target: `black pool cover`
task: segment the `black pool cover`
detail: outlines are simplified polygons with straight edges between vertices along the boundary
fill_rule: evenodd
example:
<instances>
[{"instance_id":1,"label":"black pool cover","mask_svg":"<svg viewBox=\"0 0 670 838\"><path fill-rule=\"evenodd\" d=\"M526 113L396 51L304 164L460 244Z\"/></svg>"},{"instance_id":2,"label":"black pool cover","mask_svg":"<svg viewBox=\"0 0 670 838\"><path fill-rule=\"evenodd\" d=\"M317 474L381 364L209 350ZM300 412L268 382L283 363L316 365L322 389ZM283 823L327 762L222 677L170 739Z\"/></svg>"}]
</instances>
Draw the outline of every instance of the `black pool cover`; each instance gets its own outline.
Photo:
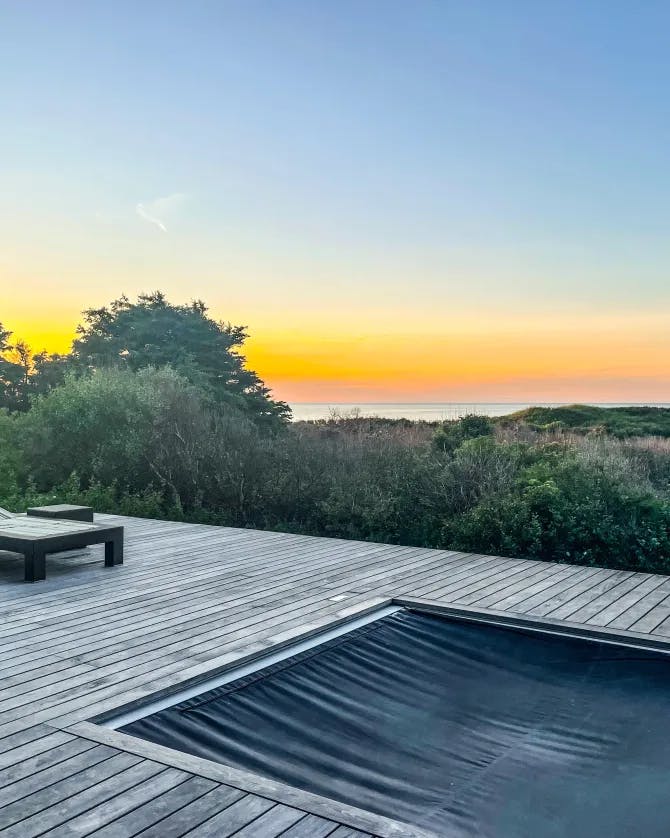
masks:
<instances>
[{"instance_id":1,"label":"black pool cover","mask_svg":"<svg viewBox=\"0 0 670 838\"><path fill-rule=\"evenodd\" d=\"M447 836L481 836L503 838L670 836L670 659L661 653L465 622L407 611L400 611L272 667L127 725L123 731L176 749L238 767Z\"/></svg>"}]
</instances>

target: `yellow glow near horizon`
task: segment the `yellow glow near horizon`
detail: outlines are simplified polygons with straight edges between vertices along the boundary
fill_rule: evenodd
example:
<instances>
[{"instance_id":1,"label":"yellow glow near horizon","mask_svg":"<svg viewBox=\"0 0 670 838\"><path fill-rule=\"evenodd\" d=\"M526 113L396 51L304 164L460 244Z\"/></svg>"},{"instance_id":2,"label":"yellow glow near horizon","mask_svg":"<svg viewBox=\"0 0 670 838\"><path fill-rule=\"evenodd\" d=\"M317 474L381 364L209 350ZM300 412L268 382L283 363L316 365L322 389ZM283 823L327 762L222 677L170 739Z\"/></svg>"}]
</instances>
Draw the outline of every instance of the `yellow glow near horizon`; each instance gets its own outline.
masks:
<instances>
[{"instance_id":1,"label":"yellow glow near horizon","mask_svg":"<svg viewBox=\"0 0 670 838\"><path fill-rule=\"evenodd\" d=\"M468 329L423 334L339 335L275 333L262 334L250 342L247 354L250 365L258 370L275 389L277 395L295 401L564 401L666 401L668 392L670 355L663 319L648 316L633 324L628 320L626 337L623 341L619 318L594 320L577 324L569 321L542 326L538 324L473 325Z\"/></svg>"},{"instance_id":2,"label":"yellow glow near horizon","mask_svg":"<svg viewBox=\"0 0 670 838\"><path fill-rule=\"evenodd\" d=\"M495 317L466 312L444 323L426 322L425 332L404 332L400 317L377 324L376 331L364 327L366 316L361 312L347 322L340 316L322 316L322 322L308 328L298 320L279 329L268 316L251 323L246 353L249 364L271 387L275 396L289 401L342 402L409 401L667 401L670 355L664 314L617 315ZM25 339L35 350L68 351L80 316L70 301L50 306L35 303L31 307L4 307L0 318L16 339Z\"/></svg>"},{"instance_id":3,"label":"yellow glow near horizon","mask_svg":"<svg viewBox=\"0 0 670 838\"><path fill-rule=\"evenodd\" d=\"M586 4L571 4L569 15L549 4L488 3L485 16L476 3L243 3L167 4L158 33L154 3L60 3L52 14L35 14L32 3L8 3L2 21L12 82L3 89L3 187L0 191L0 322L38 350L67 351L82 309L159 288L175 303L201 297L216 316L249 327L248 360L278 397L291 401L670 401L670 247L666 220L670 175L667 157L665 91L667 4L608 4L606 21Z\"/></svg>"}]
</instances>

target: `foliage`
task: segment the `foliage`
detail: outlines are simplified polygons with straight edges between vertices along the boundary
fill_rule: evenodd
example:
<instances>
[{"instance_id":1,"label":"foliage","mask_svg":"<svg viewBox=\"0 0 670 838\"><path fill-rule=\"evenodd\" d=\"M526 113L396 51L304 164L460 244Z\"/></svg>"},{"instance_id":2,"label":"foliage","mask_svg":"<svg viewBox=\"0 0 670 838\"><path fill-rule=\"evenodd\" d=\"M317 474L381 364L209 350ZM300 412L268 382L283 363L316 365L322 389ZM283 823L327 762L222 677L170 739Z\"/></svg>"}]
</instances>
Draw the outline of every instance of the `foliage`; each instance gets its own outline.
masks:
<instances>
[{"instance_id":1,"label":"foliage","mask_svg":"<svg viewBox=\"0 0 670 838\"><path fill-rule=\"evenodd\" d=\"M670 572L670 445L652 439L629 442L606 436L565 438L539 433L531 440L495 432L466 439L452 450L434 444L426 428L405 424L348 420L295 424L279 435L266 435L238 409L213 405L207 394L170 367L161 369L103 369L84 377L69 375L62 386L37 399L28 414L0 414L0 505L19 510L29 503L66 501L90 503L96 508L128 514L274 529L313 534L652 571ZM473 422L460 429L463 437L484 427Z\"/></svg>"},{"instance_id":2,"label":"foliage","mask_svg":"<svg viewBox=\"0 0 670 838\"><path fill-rule=\"evenodd\" d=\"M201 391L170 368L159 369L145 368L135 374L127 370L100 370L85 377L69 375L63 385L36 401L31 411L17 420L21 431L25 473L41 491L61 485L74 473L83 489L98 484L137 494L155 486L162 491L168 504L178 508L198 506L206 484L202 481L204 465L213 462L215 440L231 414L235 415L237 427L246 427L250 422L233 408L222 408L215 415Z\"/></svg>"},{"instance_id":3,"label":"foliage","mask_svg":"<svg viewBox=\"0 0 670 838\"><path fill-rule=\"evenodd\" d=\"M460 419L443 423L434 434L433 441L435 448L444 452L449 453L454 451L467 440L490 436L493 432L493 422L489 417L475 414L468 414Z\"/></svg>"},{"instance_id":4,"label":"foliage","mask_svg":"<svg viewBox=\"0 0 670 838\"><path fill-rule=\"evenodd\" d=\"M173 306L158 294L142 297L134 305L122 298L107 308L87 312L72 354L65 356L32 355L28 348L0 326L0 505L18 511L33 503L80 502L111 512L385 542L670 573L670 438L670 411L650 408L536 408L496 420L473 415L439 425L353 416L286 425L283 403L275 402L238 352L245 330L212 322L203 305Z\"/></svg>"},{"instance_id":5,"label":"foliage","mask_svg":"<svg viewBox=\"0 0 670 838\"><path fill-rule=\"evenodd\" d=\"M652 569L670 572L670 504L635 485L626 484L610 472L605 463L586 462L575 451L566 451L561 456L547 459L539 451L536 462L519 470L511 486L501 492L487 494L460 517L446 523L444 537L457 548L544 560L635 569Z\"/></svg>"},{"instance_id":6,"label":"foliage","mask_svg":"<svg viewBox=\"0 0 670 838\"><path fill-rule=\"evenodd\" d=\"M134 304L123 296L106 307L85 311L70 353L65 355L42 353L34 355L26 344L20 341L9 344L11 333L0 327L0 406L12 411L28 411L34 398L62 385L68 376L89 374L100 369L114 369L135 372L148 368L170 367L199 388L202 395L223 408L235 408L261 427L275 431L280 430L290 416L290 410L284 402L273 400L269 390L255 372L247 368L245 359L240 350L248 336L245 327L217 322L208 316L205 304L197 300L188 305L172 305L160 291L139 297Z\"/></svg>"},{"instance_id":7,"label":"foliage","mask_svg":"<svg viewBox=\"0 0 670 838\"><path fill-rule=\"evenodd\" d=\"M516 424L525 424L537 430L559 432L565 430L581 433L602 433L622 438L634 436L651 436L670 437L670 409L659 407L633 406L608 408L586 405L573 405L552 408L544 407L532 407L502 418L499 422L504 426Z\"/></svg>"},{"instance_id":8,"label":"foliage","mask_svg":"<svg viewBox=\"0 0 670 838\"><path fill-rule=\"evenodd\" d=\"M78 327L78 336L73 345L72 357L80 366L90 369L105 367L126 368L137 371L147 367L161 367L169 365L190 381L203 389L216 401L247 413L251 418L274 424L288 417L290 412L286 403L271 400L269 390L255 373L246 367L244 357L238 353L247 338L245 327L219 323L208 316L205 304L199 300L187 305L172 305L161 292L139 296L137 302L131 303L125 296L113 301L108 307L84 311L84 323Z\"/></svg>"},{"instance_id":9,"label":"foliage","mask_svg":"<svg viewBox=\"0 0 670 838\"><path fill-rule=\"evenodd\" d=\"M4 328L0 322L0 408L15 411L27 408L28 402L27 388L31 357L29 349L26 344L20 341L14 344L10 343L12 333Z\"/></svg>"}]
</instances>

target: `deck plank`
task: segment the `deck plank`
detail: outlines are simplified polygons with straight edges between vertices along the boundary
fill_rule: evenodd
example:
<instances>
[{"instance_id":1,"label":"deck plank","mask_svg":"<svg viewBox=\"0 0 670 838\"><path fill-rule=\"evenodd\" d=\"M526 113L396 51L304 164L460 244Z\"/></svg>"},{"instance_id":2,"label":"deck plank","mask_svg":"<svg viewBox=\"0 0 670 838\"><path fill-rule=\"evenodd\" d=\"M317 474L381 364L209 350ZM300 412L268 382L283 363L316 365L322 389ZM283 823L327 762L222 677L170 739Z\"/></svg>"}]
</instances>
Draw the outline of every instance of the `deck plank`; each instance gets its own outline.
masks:
<instances>
[{"instance_id":1,"label":"deck plank","mask_svg":"<svg viewBox=\"0 0 670 838\"><path fill-rule=\"evenodd\" d=\"M647 578L644 574L634 573L624 578L620 582L576 610L571 612L567 618L574 622L587 623L598 616L601 612L607 609L616 608L617 604L628 594L635 591Z\"/></svg>"},{"instance_id":2,"label":"deck plank","mask_svg":"<svg viewBox=\"0 0 670 838\"><path fill-rule=\"evenodd\" d=\"M56 776L62 776L63 767L60 763L65 763L69 759L94 747L94 743L80 738L73 738L69 741L13 765L0 773L0 802L6 795L6 790L10 792L8 802L17 798L16 784L24 778L35 778L47 769L56 768Z\"/></svg>"},{"instance_id":3,"label":"deck plank","mask_svg":"<svg viewBox=\"0 0 670 838\"><path fill-rule=\"evenodd\" d=\"M9 743L6 749L0 748L0 771L14 764L57 747L73 739L68 733L52 730L47 733L42 732L50 729L45 726L32 727L30 726L0 740L0 746L4 742ZM12 745L15 742L21 743L17 745ZM24 740L29 737L28 741Z\"/></svg>"},{"instance_id":4,"label":"deck plank","mask_svg":"<svg viewBox=\"0 0 670 838\"><path fill-rule=\"evenodd\" d=\"M253 795L247 794L222 812L214 816L196 828L184 834L184 838L227 838L255 821L262 815L276 805L273 801Z\"/></svg>"},{"instance_id":5,"label":"deck plank","mask_svg":"<svg viewBox=\"0 0 670 838\"><path fill-rule=\"evenodd\" d=\"M495 590L484 592L471 602L482 608L492 608L503 610L508 607L512 607L515 603L532 595L543 591L575 572L578 568L566 568L560 565L543 565L538 573L534 574L533 578L525 577L513 581L510 585L500 588L496 586Z\"/></svg>"},{"instance_id":6,"label":"deck plank","mask_svg":"<svg viewBox=\"0 0 670 838\"><path fill-rule=\"evenodd\" d=\"M70 819L59 828L60 838L81 838L131 812L148 801L181 785L190 776L184 772L173 768L157 770L147 778L126 790ZM143 774L147 774L148 768L143 766Z\"/></svg>"},{"instance_id":7,"label":"deck plank","mask_svg":"<svg viewBox=\"0 0 670 838\"><path fill-rule=\"evenodd\" d=\"M110 823L90 833L94 838L130 838L157 824L174 813L202 797L218 786L215 782L202 777L192 776L173 789L157 796Z\"/></svg>"},{"instance_id":8,"label":"deck plank","mask_svg":"<svg viewBox=\"0 0 670 838\"><path fill-rule=\"evenodd\" d=\"M28 586L19 581L19 557L0 555L0 829L3 835L27 838L33 835L162 838L236 835L240 838L370 838L368 821L361 832L338 810L341 821L294 807L302 802L276 800L199 775L194 763L180 768L92 741L63 730L73 722L178 682L189 674L260 649L376 597L406 596L475 607L670 636L670 579L661 576L482 555L191 524L98 516L98 521L126 527L126 564L115 568L101 567L99 548L54 558L46 582Z\"/></svg>"},{"instance_id":9,"label":"deck plank","mask_svg":"<svg viewBox=\"0 0 670 838\"><path fill-rule=\"evenodd\" d=\"M299 821L293 826L281 833L281 838L328 838L338 826L333 822L319 817L315 815L309 814Z\"/></svg>"},{"instance_id":10,"label":"deck plank","mask_svg":"<svg viewBox=\"0 0 670 838\"><path fill-rule=\"evenodd\" d=\"M226 810L238 800L242 799L246 795L241 790L225 787L218 787L193 801L151 827L142 833L142 838L180 838L190 831Z\"/></svg>"},{"instance_id":11,"label":"deck plank","mask_svg":"<svg viewBox=\"0 0 670 838\"><path fill-rule=\"evenodd\" d=\"M235 833L235 838L276 838L281 835L288 829L304 818L305 813L296 809L278 804Z\"/></svg>"},{"instance_id":12,"label":"deck plank","mask_svg":"<svg viewBox=\"0 0 670 838\"><path fill-rule=\"evenodd\" d=\"M654 577L661 582L657 587L649 591L642 597L616 617L607 625L609 627L627 630L633 629L640 632L651 631L658 622L645 622L646 616L665 601L670 595L670 579L666 577Z\"/></svg>"},{"instance_id":13,"label":"deck plank","mask_svg":"<svg viewBox=\"0 0 670 838\"><path fill-rule=\"evenodd\" d=\"M0 829L16 823L16 835L22 835L21 829L28 831L27 821L32 817L36 817L43 811L55 807L90 787L94 787L110 778L116 779L126 770L142 762L140 758L124 753L114 753L112 749L103 746L99 746L70 761L70 765L63 769L56 782L50 782L50 777L45 785L27 796L17 799L0 808Z\"/></svg>"}]
</instances>

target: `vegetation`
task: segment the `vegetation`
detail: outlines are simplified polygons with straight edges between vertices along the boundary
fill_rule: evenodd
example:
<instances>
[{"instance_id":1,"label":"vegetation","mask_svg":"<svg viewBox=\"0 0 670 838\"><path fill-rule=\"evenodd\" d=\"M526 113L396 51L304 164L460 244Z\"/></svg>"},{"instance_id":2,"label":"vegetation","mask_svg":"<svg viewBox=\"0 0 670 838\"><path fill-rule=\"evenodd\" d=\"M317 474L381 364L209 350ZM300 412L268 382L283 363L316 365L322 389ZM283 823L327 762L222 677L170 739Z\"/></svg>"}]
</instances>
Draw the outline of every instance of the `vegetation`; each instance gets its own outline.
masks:
<instances>
[{"instance_id":1,"label":"vegetation","mask_svg":"<svg viewBox=\"0 0 670 838\"><path fill-rule=\"evenodd\" d=\"M195 301L187 305L172 305L160 291L140 296L134 304L123 296L106 307L86 310L69 355L48 355L44 353L34 358L28 347L21 342L9 345L10 333L0 327L0 406L12 411L29 409L32 397L46 393L63 383L68 375L82 376L101 369L124 369L136 372L149 367L158 368L169 366L200 389L206 397L222 406L233 406L258 423L276 429L291 415L286 403L271 400L269 390L255 373L246 367L245 359L239 352L247 337L246 327L217 322L209 317L204 302Z\"/></svg>"},{"instance_id":2,"label":"vegetation","mask_svg":"<svg viewBox=\"0 0 670 838\"><path fill-rule=\"evenodd\" d=\"M87 312L71 354L34 357L1 329L0 380L4 409L0 411L0 505L19 510L35 502L83 502L111 512L252 527L661 572L670 572L670 441L663 438L670 411L649 409L537 408L497 420L473 416L437 425L351 416L310 423L286 423L287 407L276 401L235 351L244 340L244 330L212 323L203 305L172 306L159 294L132 303L122 300L105 309Z\"/></svg>"},{"instance_id":3,"label":"vegetation","mask_svg":"<svg viewBox=\"0 0 670 838\"><path fill-rule=\"evenodd\" d=\"M658 407L632 406L606 408L597 406L581 405L550 407L531 407L503 418L500 422L503 426L507 425L522 424L537 430L556 432L567 430L577 433L596 433L607 434L622 438L647 435L670 438L670 409Z\"/></svg>"},{"instance_id":4,"label":"vegetation","mask_svg":"<svg viewBox=\"0 0 670 838\"><path fill-rule=\"evenodd\" d=\"M452 453L468 440L492 436L494 427L493 422L489 417L477 415L468 415L455 422L444 422L436 431L433 437L433 444L435 448L446 453Z\"/></svg>"}]
</instances>

